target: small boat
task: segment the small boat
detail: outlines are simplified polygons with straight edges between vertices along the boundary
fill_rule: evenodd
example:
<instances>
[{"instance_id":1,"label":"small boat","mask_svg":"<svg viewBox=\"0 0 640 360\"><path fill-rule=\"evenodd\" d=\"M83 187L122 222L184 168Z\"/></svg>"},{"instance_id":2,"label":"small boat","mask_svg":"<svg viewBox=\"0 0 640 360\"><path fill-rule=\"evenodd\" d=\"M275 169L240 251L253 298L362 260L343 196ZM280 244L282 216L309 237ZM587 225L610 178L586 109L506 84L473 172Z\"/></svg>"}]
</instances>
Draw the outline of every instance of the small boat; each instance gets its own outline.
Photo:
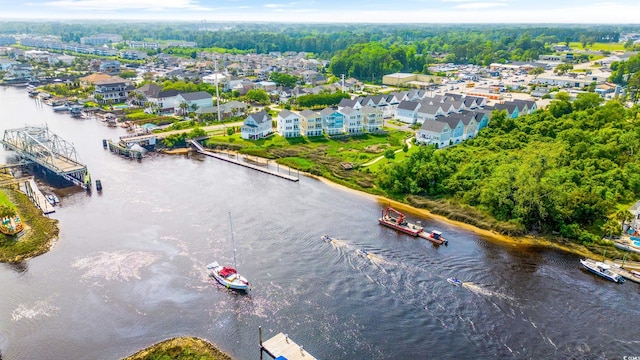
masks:
<instances>
[{"instance_id":1,"label":"small boat","mask_svg":"<svg viewBox=\"0 0 640 360\"><path fill-rule=\"evenodd\" d=\"M448 241L443 237L441 232L437 230L432 230L431 233L427 234L424 231L419 234L420 237L424 238L433 242L439 245L442 244L448 245Z\"/></svg>"},{"instance_id":2,"label":"small boat","mask_svg":"<svg viewBox=\"0 0 640 360\"><path fill-rule=\"evenodd\" d=\"M321 238L323 241L329 243L334 241L335 239L333 238L328 235L323 235Z\"/></svg>"},{"instance_id":3,"label":"small boat","mask_svg":"<svg viewBox=\"0 0 640 360\"><path fill-rule=\"evenodd\" d=\"M236 267L236 252L231 217L231 212L229 216L234 255L234 267L221 266L216 262L210 263L207 267L210 276L214 277L219 283L228 288L237 290L248 291L250 288L250 284L248 280L237 272Z\"/></svg>"},{"instance_id":4,"label":"small boat","mask_svg":"<svg viewBox=\"0 0 640 360\"><path fill-rule=\"evenodd\" d=\"M612 270L610 266L604 263L589 259L581 259L580 262L583 266L585 268L589 271L608 280L618 283L624 283L624 278L620 275Z\"/></svg>"},{"instance_id":5,"label":"small boat","mask_svg":"<svg viewBox=\"0 0 640 360\"><path fill-rule=\"evenodd\" d=\"M64 104L63 105L55 106L52 108L54 112L62 112L70 110L70 107L68 105Z\"/></svg>"},{"instance_id":6,"label":"small boat","mask_svg":"<svg viewBox=\"0 0 640 360\"><path fill-rule=\"evenodd\" d=\"M356 252L358 255L366 258L369 256L369 252L363 249L357 249Z\"/></svg>"},{"instance_id":7,"label":"small boat","mask_svg":"<svg viewBox=\"0 0 640 360\"><path fill-rule=\"evenodd\" d=\"M82 106L76 105L74 105L69 108L70 114L72 117L76 117L77 118L82 116Z\"/></svg>"},{"instance_id":8,"label":"small boat","mask_svg":"<svg viewBox=\"0 0 640 360\"><path fill-rule=\"evenodd\" d=\"M46 197L48 202L52 205L60 204L58 203L60 202L58 198L55 194L54 194L48 194L44 197Z\"/></svg>"},{"instance_id":9,"label":"small boat","mask_svg":"<svg viewBox=\"0 0 640 360\"><path fill-rule=\"evenodd\" d=\"M96 190L99 192L102 191L102 187L101 180L96 180L95 182L96 186Z\"/></svg>"},{"instance_id":10,"label":"small boat","mask_svg":"<svg viewBox=\"0 0 640 360\"><path fill-rule=\"evenodd\" d=\"M462 285L462 281L455 277L451 277L447 279L447 283L448 282L453 285L457 286L461 286Z\"/></svg>"}]
</instances>

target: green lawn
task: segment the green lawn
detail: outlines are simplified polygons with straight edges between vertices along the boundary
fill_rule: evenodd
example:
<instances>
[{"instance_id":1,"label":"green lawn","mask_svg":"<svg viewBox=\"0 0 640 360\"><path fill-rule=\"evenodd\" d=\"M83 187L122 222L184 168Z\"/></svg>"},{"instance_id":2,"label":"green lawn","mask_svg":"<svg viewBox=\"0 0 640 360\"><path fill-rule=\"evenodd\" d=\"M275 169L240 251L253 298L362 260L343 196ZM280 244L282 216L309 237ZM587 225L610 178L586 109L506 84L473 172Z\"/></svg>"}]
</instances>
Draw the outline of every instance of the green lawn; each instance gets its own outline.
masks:
<instances>
[{"instance_id":1,"label":"green lawn","mask_svg":"<svg viewBox=\"0 0 640 360\"><path fill-rule=\"evenodd\" d=\"M591 45L587 45L587 49L595 51L624 51L624 44L620 43L595 43ZM573 49L582 50L583 48L581 42L570 42L569 47Z\"/></svg>"},{"instance_id":2,"label":"green lawn","mask_svg":"<svg viewBox=\"0 0 640 360\"><path fill-rule=\"evenodd\" d=\"M9 206L14 207L13 203L11 201L4 192L0 190L0 205L5 205Z\"/></svg>"}]
</instances>

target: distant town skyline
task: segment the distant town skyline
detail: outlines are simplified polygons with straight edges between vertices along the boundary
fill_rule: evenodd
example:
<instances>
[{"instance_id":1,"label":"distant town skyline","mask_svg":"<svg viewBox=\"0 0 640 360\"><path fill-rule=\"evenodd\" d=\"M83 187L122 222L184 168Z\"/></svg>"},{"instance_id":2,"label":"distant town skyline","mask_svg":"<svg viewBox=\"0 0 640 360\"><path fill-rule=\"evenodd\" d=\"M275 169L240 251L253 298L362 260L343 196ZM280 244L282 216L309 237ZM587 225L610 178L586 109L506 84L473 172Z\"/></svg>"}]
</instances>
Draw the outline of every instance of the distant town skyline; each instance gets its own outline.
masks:
<instances>
[{"instance_id":1,"label":"distant town skyline","mask_svg":"<svg viewBox=\"0 0 640 360\"><path fill-rule=\"evenodd\" d=\"M227 22L234 21L312 23L554 23L603 24L640 24L640 0L568 0L558 1L544 0L534 1L512 0L406 0L402 2L375 0L361 1L314 0L304 1L257 0L229 0L223 1L200 0L0 0L0 20L50 20L63 19L72 20L111 19L134 20L163 20Z\"/></svg>"}]
</instances>

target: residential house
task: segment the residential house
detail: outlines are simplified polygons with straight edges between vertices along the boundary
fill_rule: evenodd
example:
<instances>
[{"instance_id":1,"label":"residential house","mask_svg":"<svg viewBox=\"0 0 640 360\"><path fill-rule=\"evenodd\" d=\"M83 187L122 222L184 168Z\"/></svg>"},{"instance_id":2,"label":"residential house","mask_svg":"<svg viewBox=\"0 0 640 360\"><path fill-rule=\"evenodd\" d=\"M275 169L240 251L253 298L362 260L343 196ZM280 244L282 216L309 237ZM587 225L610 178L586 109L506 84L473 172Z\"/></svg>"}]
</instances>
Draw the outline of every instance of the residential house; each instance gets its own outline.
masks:
<instances>
[{"instance_id":1,"label":"residential house","mask_svg":"<svg viewBox=\"0 0 640 360\"><path fill-rule=\"evenodd\" d=\"M162 91L156 94L147 94L147 100L151 105L149 108L145 109L145 112L152 113L173 113L176 107L177 97L180 92L177 90L168 90L166 91Z\"/></svg>"},{"instance_id":2,"label":"residential house","mask_svg":"<svg viewBox=\"0 0 640 360\"><path fill-rule=\"evenodd\" d=\"M121 65L119 61L114 60L112 61L102 61L99 66L99 72L109 75L116 75L120 73L120 67Z\"/></svg>"},{"instance_id":3,"label":"residential house","mask_svg":"<svg viewBox=\"0 0 640 360\"><path fill-rule=\"evenodd\" d=\"M323 124L321 115L313 111L307 109L300 112L300 120L301 134L308 137L319 136L323 135Z\"/></svg>"},{"instance_id":4,"label":"residential house","mask_svg":"<svg viewBox=\"0 0 640 360\"><path fill-rule=\"evenodd\" d=\"M279 113L276 119L276 130L278 134L286 138L294 137L298 137L301 135L300 126L300 116L296 113L285 109Z\"/></svg>"},{"instance_id":5,"label":"residential house","mask_svg":"<svg viewBox=\"0 0 640 360\"><path fill-rule=\"evenodd\" d=\"M384 118L383 111L378 108L374 108L369 106L364 106L359 110L362 115L363 123L363 128L365 132L373 133L377 132L382 131L384 123Z\"/></svg>"},{"instance_id":6,"label":"residential house","mask_svg":"<svg viewBox=\"0 0 640 360\"><path fill-rule=\"evenodd\" d=\"M512 102L516 105L517 105L519 110L519 114L530 114L537 110L537 105L535 101L531 100L526 100L514 99Z\"/></svg>"},{"instance_id":7,"label":"residential house","mask_svg":"<svg viewBox=\"0 0 640 360\"><path fill-rule=\"evenodd\" d=\"M340 110L346 107L349 107L358 110L362 107L361 100L362 102L362 98L358 97L354 98L356 99L343 98L338 105L338 110Z\"/></svg>"},{"instance_id":8,"label":"residential house","mask_svg":"<svg viewBox=\"0 0 640 360\"><path fill-rule=\"evenodd\" d=\"M135 89L132 84L128 81L118 77L113 77L110 79L95 82L94 99L98 102L105 104L109 102L116 103L123 103L127 101L129 93Z\"/></svg>"},{"instance_id":9,"label":"residential house","mask_svg":"<svg viewBox=\"0 0 640 360\"><path fill-rule=\"evenodd\" d=\"M435 121L446 122L451 130L450 144L456 144L462 141L464 136L464 124L462 120L463 115L459 113L455 113L447 117L443 117Z\"/></svg>"},{"instance_id":10,"label":"residential house","mask_svg":"<svg viewBox=\"0 0 640 360\"><path fill-rule=\"evenodd\" d=\"M507 116L513 118L517 118L519 115L519 110L517 105L512 102L507 102L500 104L496 104L494 105L494 109L500 111L504 110L507 112Z\"/></svg>"},{"instance_id":11,"label":"residential house","mask_svg":"<svg viewBox=\"0 0 640 360\"><path fill-rule=\"evenodd\" d=\"M241 128L241 137L244 139L254 140L263 138L268 136L273 133L272 124L272 119L265 110L259 112L250 114L245 120Z\"/></svg>"},{"instance_id":12,"label":"residential house","mask_svg":"<svg viewBox=\"0 0 640 360\"><path fill-rule=\"evenodd\" d=\"M7 71L11 66L19 64L18 63L18 62L13 60L0 58L0 71Z\"/></svg>"},{"instance_id":13,"label":"residential house","mask_svg":"<svg viewBox=\"0 0 640 360\"><path fill-rule=\"evenodd\" d=\"M492 109L493 108L486 108L484 109L479 109L475 111L476 115L475 117L477 122L478 122L478 132L484 128L488 126L490 120Z\"/></svg>"},{"instance_id":14,"label":"residential house","mask_svg":"<svg viewBox=\"0 0 640 360\"><path fill-rule=\"evenodd\" d=\"M445 116L446 114L442 107L443 104L437 104L439 103L433 104L426 102L428 101L423 100L420 107L417 112L416 122L421 123L425 121L434 120L441 116Z\"/></svg>"},{"instance_id":15,"label":"residential house","mask_svg":"<svg viewBox=\"0 0 640 360\"><path fill-rule=\"evenodd\" d=\"M425 145L434 144L440 148L445 147L449 145L452 131L447 122L444 122L437 120L433 121L425 121L421 126L416 135L416 141L420 144L427 144Z\"/></svg>"},{"instance_id":16,"label":"residential house","mask_svg":"<svg viewBox=\"0 0 640 360\"><path fill-rule=\"evenodd\" d=\"M321 118L322 120L323 130L328 136L336 135L344 133L344 115L338 111L332 108L326 108L320 111Z\"/></svg>"},{"instance_id":17,"label":"residential house","mask_svg":"<svg viewBox=\"0 0 640 360\"><path fill-rule=\"evenodd\" d=\"M342 110L338 110L344 117L344 132L348 134L359 134L363 132L363 123L362 116L361 112L352 108L348 107L344 107Z\"/></svg>"},{"instance_id":18,"label":"residential house","mask_svg":"<svg viewBox=\"0 0 640 360\"><path fill-rule=\"evenodd\" d=\"M181 104L186 103L187 105L187 111L195 111L200 108L212 107L212 96L208 92L202 91L197 92L181 93L176 96L175 112L183 112Z\"/></svg>"},{"instance_id":19,"label":"residential house","mask_svg":"<svg viewBox=\"0 0 640 360\"><path fill-rule=\"evenodd\" d=\"M33 68L29 63L24 64L20 63L10 65L7 71L7 75L5 76L5 80L26 80L32 78Z\"/></svg>"},{"instance_id":20,"label":"residential house","mask_svg":"<svg viewBox=\"0 0 640 360\"><path fill-rule=\"evenodd\" d=\"M396 113L395 117L400 121L409 124L414 124L417 120L417 113L421 105L420 103L412 101L403 101L397 106Z\"/></svg>"}]
</instances>

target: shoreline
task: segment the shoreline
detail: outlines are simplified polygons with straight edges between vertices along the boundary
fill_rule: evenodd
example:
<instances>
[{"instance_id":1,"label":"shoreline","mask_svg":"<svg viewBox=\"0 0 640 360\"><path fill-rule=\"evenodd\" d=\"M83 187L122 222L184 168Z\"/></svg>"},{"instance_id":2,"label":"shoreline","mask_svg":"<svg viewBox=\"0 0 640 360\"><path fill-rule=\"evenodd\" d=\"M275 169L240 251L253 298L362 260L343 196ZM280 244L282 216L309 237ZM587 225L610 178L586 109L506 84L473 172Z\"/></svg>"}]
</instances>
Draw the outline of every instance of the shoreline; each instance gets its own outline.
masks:
<instances>
[{"instance_id":1,"label":"shoreline","mask_svg":"<svg viewBox=\"0 0 640 360\"><path fill-rule=\"evenodd\" d=\"M398 210L420 216L426 218L432 219L462 228L481 236L485 239L501 245L510 245L513 247L553 249L589 258L595 258L599 256L580 245L568 242L564 244L563 243L555 242L545 237L532 235L518 236L512 236L500 234L493 231L480 228L470 224L448 218L442 215L435 214L426 209L415 207L409 204L390 199L386 197L372 194L345 186L331 181L321 176L317 176L312 174L302 173L305 175L335 187L374 199L381 205L388 204Z\"/></svg>"},{"instance_id":2,"label":"shoreline","mask_svg":"<svg viewBox=\"0 0 640 360\"><path fill-rule=\"evenodd\" d=\"M501 234L494 231L480 228L474 225L456 220L450 219L443 215L436 214L427 209L417 207L379 195L372 194L365 191L358 190L342 184L334 182L322 176L315 175L301 170L300 174L323 182L328 185L338 188L342 191L349 191L359 195L375 199L379 204L383 205L388 204L398 210L443 222L469 231L481 236L486 240L498 244L524 248L540 248L553 249L589 258L596 258L600 256L581 245L569 242L562 242L554 241L545 236L526 235L522 236L513 236ZM162 153L169 155L186 155L190 149L188 148L177 148L168 151L164 150Z\"/></svg>"}]
</instances>

